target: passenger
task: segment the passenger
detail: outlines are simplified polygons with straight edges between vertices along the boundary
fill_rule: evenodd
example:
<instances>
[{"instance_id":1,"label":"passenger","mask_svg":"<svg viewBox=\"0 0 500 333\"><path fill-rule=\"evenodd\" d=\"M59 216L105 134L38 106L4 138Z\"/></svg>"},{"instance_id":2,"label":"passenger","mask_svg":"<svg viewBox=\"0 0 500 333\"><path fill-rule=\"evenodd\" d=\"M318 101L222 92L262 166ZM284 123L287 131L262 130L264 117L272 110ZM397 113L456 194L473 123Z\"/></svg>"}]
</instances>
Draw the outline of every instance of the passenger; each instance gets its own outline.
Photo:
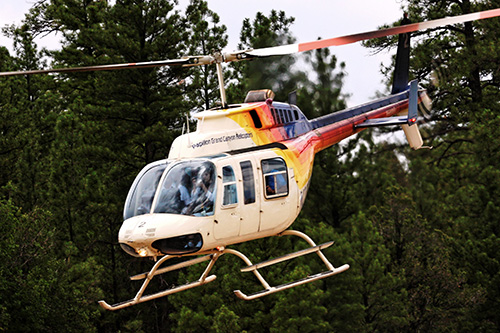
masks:
<instances>
[{"instance_id":1,"label":"passenger","mask_svg":"<svg viewBox=\"0 0 500 333\"><path fill-rule=\"evenodd\" d=\"M158 204L156 210L155 208L155 213L161 213L184 214L191 203L191 192L192 184L191 186L190 168L187 168L181 171L182 174L180 182L177 186L174 181L169 187L164 187L161 191ZM168 182L164 182L164 186L168 186ZM172 176L177 176L176 174L172 174Z\"/></svg>"},{"instance_id":2,"label":"passenger","mask_svg":"<svg viewBox=\"0 0 500 333\"><path fill-rule=\"evenodd\" d=\"M266 181L266 193L267 195L271 195L285 193L287 190L287 182L285 177L283 173L279 173L281 174L276 174L267 176L265 177ZM278 172L279 170L274 169L270 171L273 172Z\"/></svg>"}]
</instances>

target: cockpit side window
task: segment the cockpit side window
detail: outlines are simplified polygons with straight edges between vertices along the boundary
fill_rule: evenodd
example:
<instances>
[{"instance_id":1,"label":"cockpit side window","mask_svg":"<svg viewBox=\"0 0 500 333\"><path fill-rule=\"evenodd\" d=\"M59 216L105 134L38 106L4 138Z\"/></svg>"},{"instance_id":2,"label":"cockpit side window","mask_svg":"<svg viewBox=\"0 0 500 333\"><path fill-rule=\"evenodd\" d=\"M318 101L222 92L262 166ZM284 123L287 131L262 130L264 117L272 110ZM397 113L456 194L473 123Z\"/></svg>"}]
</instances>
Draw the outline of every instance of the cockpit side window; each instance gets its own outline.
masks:
<instances>
[{"instance_id":1,"label":"cockpit side window","mask_svg":"<svg viewBox=\"0 0 500 333\"><path fill-rule=\"evenodd\" d=\"M163 180L157 195L156 205L154 211L156 213L166 213L198 216L213 215L213 209L216 191L215 172L215 167L213 163L209 161L197 160L179 163L168 170Z\"/></svg>"},{"instance_id":2,"label":"cockpit side window","mask_svg":"<svg viewBox=\"0 0 500 333\"><path fill-rule=\"evenodd\" d=\"M271 198L280 197L288 195L288 177L286 164L284 160L280 158L272 158L272 159L261 160L262 170L265 182L265 197L269 199Z\"/></svg>"},{"instance_id":3,"label":"cockpit side window","mask_svg":"<svg viewBox=\"0 0 500 333\"><path fill-rule=\"evenodd\" d=\"M125 206L124 219L127 219L134 216L150 213L153 200L156 189L162 175L167 165L165 164L155 166L144 172L133 190L133 193L130 197Z\"/></svg>"}]
</instances>

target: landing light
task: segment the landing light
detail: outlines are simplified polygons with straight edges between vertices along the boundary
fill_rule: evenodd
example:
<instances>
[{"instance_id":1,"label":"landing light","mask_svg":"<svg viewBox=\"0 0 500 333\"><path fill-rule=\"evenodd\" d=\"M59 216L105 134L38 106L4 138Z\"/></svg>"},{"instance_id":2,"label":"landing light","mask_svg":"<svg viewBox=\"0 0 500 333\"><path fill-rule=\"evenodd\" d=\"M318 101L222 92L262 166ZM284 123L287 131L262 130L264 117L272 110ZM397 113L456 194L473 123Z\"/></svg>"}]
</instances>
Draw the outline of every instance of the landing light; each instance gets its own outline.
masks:
<instances>
[{"instance_id":1,"label":"landing light","mask_svg":"<svg viewBox=\"0 0 500 333\"><path fill-rule=\"evenodd\" d=\"M142 248L137 251L138 255L142 257L146 257L148 253L147 249L146 248Z\"/></svg>"}]
</instances>

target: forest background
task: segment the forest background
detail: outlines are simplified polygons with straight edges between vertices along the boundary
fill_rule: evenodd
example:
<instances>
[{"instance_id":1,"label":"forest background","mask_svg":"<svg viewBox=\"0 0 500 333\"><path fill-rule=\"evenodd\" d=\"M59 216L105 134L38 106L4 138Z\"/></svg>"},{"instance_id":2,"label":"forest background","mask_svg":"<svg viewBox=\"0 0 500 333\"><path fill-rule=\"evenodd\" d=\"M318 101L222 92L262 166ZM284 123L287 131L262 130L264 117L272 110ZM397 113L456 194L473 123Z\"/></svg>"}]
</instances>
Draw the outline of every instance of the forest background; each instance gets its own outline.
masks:
<instances>
[{"instance_id":1,"label":"forest background","mask_svg":"<svg viewBox=\"0 0 500 333\"><path fill-rule=\"evenodd\" d=\"M351 269L339 275L249 302L238 300L232 290L252 290L258 282L238 270L242 264L234 258L221 258L215 267L217 280L211 284L116 312L106 312L96 305L98 300L119 301L130 298L139 287L127 277L148 269L152 263L127 256L116 243L124 199L136 174L145 164L166 157L172 140L179 134L187 114L217 105L218 93L214 68L168 68L2 78L0 82L0 241L0 331L67 331L134 332L167 331L256 332L279 331L323 332L336 331L498 331L500 327L500 106L500 19L491 19L419 32L413 35L410 76L417 79L434 100L431 121L421 126L424 140L433 150L412 151L404 144L373 139L391 135L380 131L365 131L345 143L322 152L316 157L311 188L304 209L292 228L307 232L318 243L335 239L335 245L324 251L335 265L350 263ZM2 30L14 41L14 53L0 46L0 71L7 71L62 66L78 66L180 58L183 54L205 54L228 45L225 26L204 0L193 0L184 11L175 11L173 0L120 0L113 2L90 0L48 0L36 2L23 24ZM294 67L295 56L232 64L226 68L229 102L240 102L249 89L272 88L280 101L292 90L298 90L298 105L310 119L346 107L342 83L347 74L345 67L327 49L309 53L301 60L308 66ZM263 47L293 42L293 18L279 10L242 21L240 48ZM500 1L440 0L402 1L413 22L422 21L500 7ZM256 262L302 248L286 239L274 238L245 243L235 247ZM320 263L304 258L265 271L272 281L289 281L305 273L320 272ZM63 37L61 50L38 50L34 37L57 30ZM194 268L163 276L157 288L192 280L200 273ZM365 46L378 50L395 46L395 37L366 42ZM388 86L393 69L384 67Z\"/></svg>"}]
</instances>

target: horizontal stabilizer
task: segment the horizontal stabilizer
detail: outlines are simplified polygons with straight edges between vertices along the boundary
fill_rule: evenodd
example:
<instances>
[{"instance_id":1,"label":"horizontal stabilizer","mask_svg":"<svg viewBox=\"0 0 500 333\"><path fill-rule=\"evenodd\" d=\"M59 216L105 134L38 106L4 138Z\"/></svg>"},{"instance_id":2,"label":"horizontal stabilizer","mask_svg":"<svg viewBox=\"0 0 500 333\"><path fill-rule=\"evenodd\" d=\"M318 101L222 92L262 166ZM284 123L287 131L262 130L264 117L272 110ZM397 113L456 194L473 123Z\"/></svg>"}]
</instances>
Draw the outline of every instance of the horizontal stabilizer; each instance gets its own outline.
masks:
<instances>
[{"instance_id":1,"label":"horizontal stabilizer","mask_svg":"<svg viewBox=\"0 0 500 333\"><path fill-rule=\"evenodd\" d=\"M361 123L354 126L357 128L361 128L376 127L398 125L403 125L412 126L417 122L418 118L418 83L415 79L409 83L408 108L407 116L399 116L380 118L374 118L368 119Z\"/></svg>"},{"instance_id":2,"label":"horizontal stabilizer","mask_svg":"<svg viewBox=\"0 0 500 333\"><path fill-rule=\"evenodd\" d=\"M409 102L408 109L408 125L410 126L417 122L418 116L418 80L414 80L410 82Z\"/></svg>"},{"instance_id":3,"label":"horizontal stabilizer","mask_svg":"<svg viewBox=\"0 0 500 333\"><path fill-rule=\"evenodd\" d=\"M408 119L405 115L401 117L392 117L382 118L368 119L364 122L355 126L355 127L360 128L377 127L386 126L399 125L408 124Z\"/></svg>"}]
</instances>

